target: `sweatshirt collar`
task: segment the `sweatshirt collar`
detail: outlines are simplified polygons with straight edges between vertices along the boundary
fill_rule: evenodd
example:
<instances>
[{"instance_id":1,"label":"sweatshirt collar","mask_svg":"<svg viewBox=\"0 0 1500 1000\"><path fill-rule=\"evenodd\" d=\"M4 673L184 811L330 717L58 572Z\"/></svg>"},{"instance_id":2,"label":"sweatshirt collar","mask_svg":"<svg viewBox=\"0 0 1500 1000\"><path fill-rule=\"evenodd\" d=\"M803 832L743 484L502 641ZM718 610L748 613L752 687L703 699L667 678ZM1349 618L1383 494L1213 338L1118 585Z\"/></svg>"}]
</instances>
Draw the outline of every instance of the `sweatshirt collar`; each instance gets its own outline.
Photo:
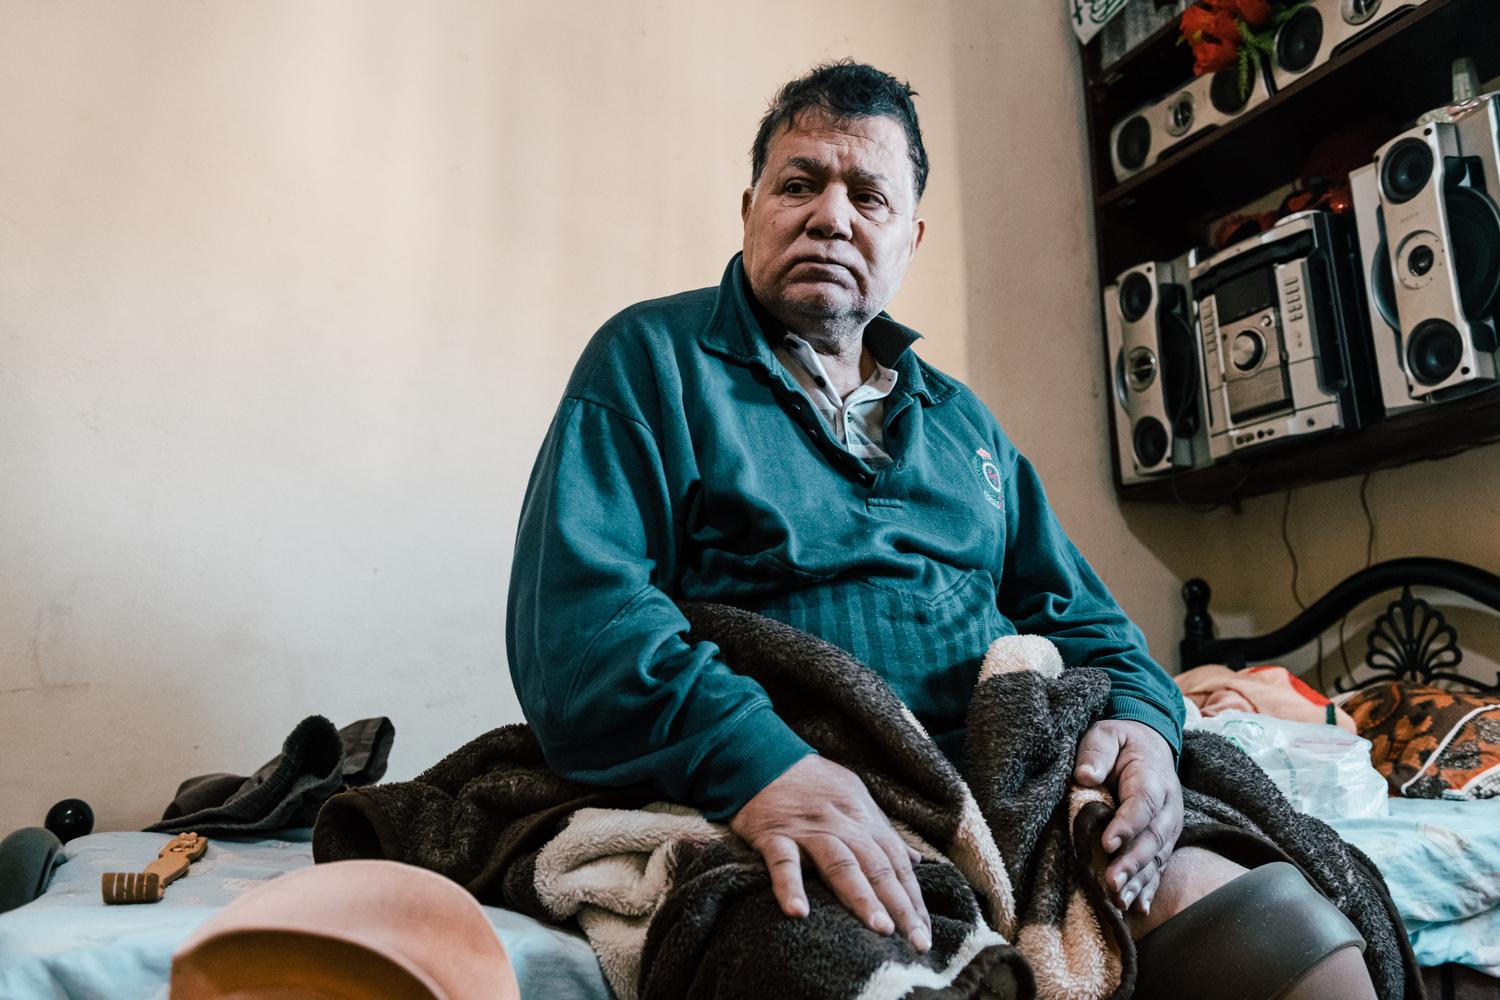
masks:
<instances>
[{"instance_id":1,"label":"sweatshirt collar","mask_svg":"<svg viewBox=\"0 0 1500 1000\"><path fill-rule=\"evenodd\" d=\"M706 350L743 364L755 364L774 372L779 368L774 356L772 339L775 323L753 298L742 263L742 254L736 253L726 267L711 317L699 336L700 343ZM864 336L867 345L880 363L897 371L901 382L911 394L920 396L929 404L943 401L957 390L957 384L921 362L910 348L922 335L881 312L867 326Z\"/></svg>"}]
</instances>

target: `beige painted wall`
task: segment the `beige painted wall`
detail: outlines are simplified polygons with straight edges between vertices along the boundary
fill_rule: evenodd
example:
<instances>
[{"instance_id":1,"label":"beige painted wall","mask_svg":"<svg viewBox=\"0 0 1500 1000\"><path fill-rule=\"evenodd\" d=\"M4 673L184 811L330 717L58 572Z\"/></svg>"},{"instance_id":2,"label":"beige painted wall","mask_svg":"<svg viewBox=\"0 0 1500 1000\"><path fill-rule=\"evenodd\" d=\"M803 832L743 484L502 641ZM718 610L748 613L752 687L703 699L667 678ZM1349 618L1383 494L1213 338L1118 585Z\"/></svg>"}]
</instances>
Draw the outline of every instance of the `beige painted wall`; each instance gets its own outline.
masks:
<instances>
[{"instance_id":1,"label":"beige painted wall","mask_svg":"<svg viewBox=\"0 0 1500 1000\"><path fill-rule=\"evenodd\" d=\"M1225 530L1221 544L1204 548L1205 565L1190 572L1204 575L1215 589L1210 606L1224 634L1251 634L1276 628L1299 612L1292 592L1293 564L1282 537L1283 520L1297 563L1297 593L1309 605L1343 579L1373 561L1419 556L1455 559L1493 570L1500 561L1500 447L1492 444L1451 457L1372 472L1365 492L1375 527L1373 550L1368 555L1369 525L1360 500L1361 476L1295 489L1288 509L1286 492L1247 501L1239 514L1216 515ZM1457 627L1465 649L1464 672L1490 682L1496 679L1496 651L1500 649L1500 621L1464 599L1433 591L1418 591L1435 602ZM1325 680L1331 681L1347 664L1356 671L1366 652L1367 623L1399 595L1389 594L1370 599L1349 617L1341 655L1337 628L1323 635ZM1288 665L1311 676L1317 662L1314 652L1293 658Z\"/></svg>"},{"instance_id":2,"label":"beige painted wall","mask_svg":"<svg viewBox=\"0 0 1500 1000\"><path fill-rule=\"evenodd\" d=\"M1130 615L1142 626L1157 660L1175 671L1182 616L1179 594L1182 579L1198 571L1203 516L1153 504L1122 508L1114 498L1088 166L1078 51L1060 3L1057 16L1017 17L1015 5L961 4L965 14L954 38L955 87L964 103L959 182L965 220L964 266L970 327L967 348L970 381L1039 470L1063 525Z\"/></svg>"},{"instance_id":3,"label":"beige painted wall","mask_svg":"<svg viewBox=\"0 0 1500 1000\"><path fill-rule=\"evenodd\" d=\"M914 81L933 160L928 240L893 311L929 334L921 353L979 388L1041 467L1066 524L1159 645L1174 635L1179 564L1148 553L1142 539L1170 552L1184 545L1169 513L1120 513L1109 491L1076 53L1063 10L1028 19L991 2L771 1L754 5L440 2L75 2L0 0L0 737L0 831L36 821L53 800L75 794L94 803L103 829L149 822L187 774L256 767L302 715L392 715L399 731L390 776L405 778L485 727L519 718L500 641L510 547L526 474L574 357L597 324L628 302L714 282L739 240L738 204L753 126L774 86L819 60L853 53Z\"/></svg>"}]
</instances>

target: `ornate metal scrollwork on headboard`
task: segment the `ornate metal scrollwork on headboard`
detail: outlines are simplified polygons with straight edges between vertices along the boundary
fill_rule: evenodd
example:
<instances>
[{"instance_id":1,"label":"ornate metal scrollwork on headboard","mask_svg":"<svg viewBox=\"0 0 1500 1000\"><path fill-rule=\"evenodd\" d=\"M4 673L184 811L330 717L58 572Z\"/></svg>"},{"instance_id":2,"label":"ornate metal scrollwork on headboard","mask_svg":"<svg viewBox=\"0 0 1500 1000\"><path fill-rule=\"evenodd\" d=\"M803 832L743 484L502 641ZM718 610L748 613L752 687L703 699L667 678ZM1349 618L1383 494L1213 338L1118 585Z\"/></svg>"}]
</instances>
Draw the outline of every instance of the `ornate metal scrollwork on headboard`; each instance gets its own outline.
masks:
<instances>
[{"instance_id":1,"label":"ornate metal scrollwork on headboard","mask_svg":"<svg viewBox=\"0 0 1500 1000\"><path fill-rule=\"evenodd\" d=\"M1386 610L1375 619L1367 641L1366 664L1375 674L1356 685L1346 685L1345 678L1339 676L1334 683L1335 689L1341 692L1387 680L1409 680L1427 684L1435 680L1456 680L1470 685L1474 681L1450 671L1462 662L1463 654L1457 643L1457 632L1444 615L1424 599L1413 597L1410 585L1402 587L1401 597L1387 606Z\"/></svg>"}]
</instances>

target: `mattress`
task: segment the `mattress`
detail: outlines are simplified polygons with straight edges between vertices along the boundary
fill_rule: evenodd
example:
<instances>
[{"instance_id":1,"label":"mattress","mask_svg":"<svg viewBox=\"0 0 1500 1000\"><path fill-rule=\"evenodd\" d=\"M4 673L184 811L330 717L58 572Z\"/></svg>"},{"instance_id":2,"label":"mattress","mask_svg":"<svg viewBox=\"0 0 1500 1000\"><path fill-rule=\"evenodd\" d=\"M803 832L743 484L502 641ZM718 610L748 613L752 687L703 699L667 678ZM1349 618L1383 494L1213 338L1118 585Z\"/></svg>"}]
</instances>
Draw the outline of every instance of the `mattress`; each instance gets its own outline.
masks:
<instances>
[{"instance_id":1,"label":"mattress","mask_svg":"<svg viewBox=\"0 0 1500 1000\"><path fill-rule=\"evenodd\" d=\"M1419 965L1434 966L1452 961L1500 978L1500 798L1474 801L1461 801L1391 798L1389 816L1326 820L1339 834L1370 857L1380 869L1409 933Z\"/></svg>"},{"instance_id":2,"label":"mattress","mask_svg":"<svg viewBox=\"0 0 1500 1000\"><path fill-rule=\"evenodd\" d=\"M171 954L216 909L247 890L282 873L311 864L310 831L284 831L275 839L215 839L208 854L155 905L104 907L99 887L102 872L144 867L166 839L160 834L104 833L77 839L64 847L64 859L43 898L0 917L0 996L8 1000L51 998L166 998ZM1332 827L1377 862L1406 925L1418 960L1424 967L1456 962L1500 978L1500 799L1461 802L1390 799L1390 816L1329 820ZM592 951L582 937L501 908L483 907L514 965L523 994L570 1000L608 1000L611 996Z\"/></svg>"},{"instance_id":3,"label":"mattress","mask_svg":"<svg viewBox=\"0 0 1500 1000\"><path fill-rule=\"evenodd\" d=\"M152 905L106 906L101 902L100 877L103 872L144 868L168 838L158 834L100 832L65 844L64 861L42 898L0 916L0 997L10 1000L106 998L164 1000L168 994L171 955L213 911L247 890L279 875L311 864L310 831L280 831L274 839L213 838L208 853L168 889L165 900ZM612 1000L595 956L583 937L497 907L483 907L514 967L523 995L571 1000Z\"/></svg>"}]
</instances>

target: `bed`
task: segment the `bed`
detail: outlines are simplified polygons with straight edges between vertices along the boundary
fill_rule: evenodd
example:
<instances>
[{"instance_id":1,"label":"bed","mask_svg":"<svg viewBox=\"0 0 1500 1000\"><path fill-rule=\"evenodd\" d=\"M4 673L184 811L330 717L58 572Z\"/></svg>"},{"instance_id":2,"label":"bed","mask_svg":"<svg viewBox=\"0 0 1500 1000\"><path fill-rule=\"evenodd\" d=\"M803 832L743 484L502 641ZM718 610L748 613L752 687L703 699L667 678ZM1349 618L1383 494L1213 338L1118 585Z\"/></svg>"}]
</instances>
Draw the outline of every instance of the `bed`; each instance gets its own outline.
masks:
<instances>
[{"instance_id":1,"label":"bed","mask_svg":"<svg viewBox=\"0 0 1500 1000\"><path fill-rule=\"evenodd\" d=\"M100 901L100 873L138 868L168 839L157 833L95 833L63 845L60 864L39 899L0 915L0 996L8 1000L51 998L166 998L171 955L216 909L252 887L311 863L310 830L284 830L271 837L215 839L210 852L155 905L106 907ZM1337 831L1375 860L1385 876L1426 975L1430 996L1436 998L1500 996L1500 797L1475 801L1392 798L1387 815L1327 818ZM1455 631L1432 604L1413 595L1413 588L1439 588L1500 612L1500 578L1465 564L1429 559L1407 559L1378 564L1341 583L1296 619L1264 635L1236 638L1216 637L1207 582L1192 579L1184 588L1187 610L1181 656L1184 668L1217 662L1239 670L1281 658L1310 643L1364 601L1391 590L1400 593L1376 623L1361 681L1335 683L1336 694L1394 680L1447 683L1494 695L1500 687L1459 673L1462 656ZM604 1000L612 995L584 938L500 908L484 907L516 970L523 996Z\"/></svg>"},{"instance_id":2,"label":"bed","mask_svg":"<svg viewBox=\"0 0 1500 1000\"><path fill-rule=\"evenodd\" d=\"M1180 656L1183 669L1218 663L1237 671L1277 662L1312 645L1369 599L1391 594L1392 600L1370 624L1365 658L1353 672L1336 677L1328 692L1334 702L1348 706L1350 697L1385 686L1440 686L1491 701L1500 695L1500 676L1488 683L1467 673L1457 631L1434 601L1451 602L1454 595L1500 613L1500 576L1457 561L1409 557L1376 564L1342 581L1299 615L1277 629L1255 636L1217 637L1210 609L1211 589L1203 579L1188 580L1183 589L1186 611ZM1408 930L1430 997L1500 997L1500 796L1484 799L1411 798L1392 795L1385 816L1321 816L1346 839L1368 854L1382 871Z\"/></svg>"},{"instance_id":3,"label":"bed","mask_svg":"<svg viewBox=\"0 0 1500 1000\"><path fill-rule=\"evenodd\" d=\"M280 830L274 837L212 839L209 852L155 904L107 907L101 904L100 874L140 868L171 838L161 834L125 832L94 833L64 844L62 860L42 897L0 916L0 998L7 1000L116 1000L164 1000L168 995L171 956L202 922L232 898L274 877L312 864L311 829ZM607 1000L611 997L593 952L582 935L555 928L511 911L485 905L484 910L506 950L525 996Z\"/></svg>"}]
</instances>

